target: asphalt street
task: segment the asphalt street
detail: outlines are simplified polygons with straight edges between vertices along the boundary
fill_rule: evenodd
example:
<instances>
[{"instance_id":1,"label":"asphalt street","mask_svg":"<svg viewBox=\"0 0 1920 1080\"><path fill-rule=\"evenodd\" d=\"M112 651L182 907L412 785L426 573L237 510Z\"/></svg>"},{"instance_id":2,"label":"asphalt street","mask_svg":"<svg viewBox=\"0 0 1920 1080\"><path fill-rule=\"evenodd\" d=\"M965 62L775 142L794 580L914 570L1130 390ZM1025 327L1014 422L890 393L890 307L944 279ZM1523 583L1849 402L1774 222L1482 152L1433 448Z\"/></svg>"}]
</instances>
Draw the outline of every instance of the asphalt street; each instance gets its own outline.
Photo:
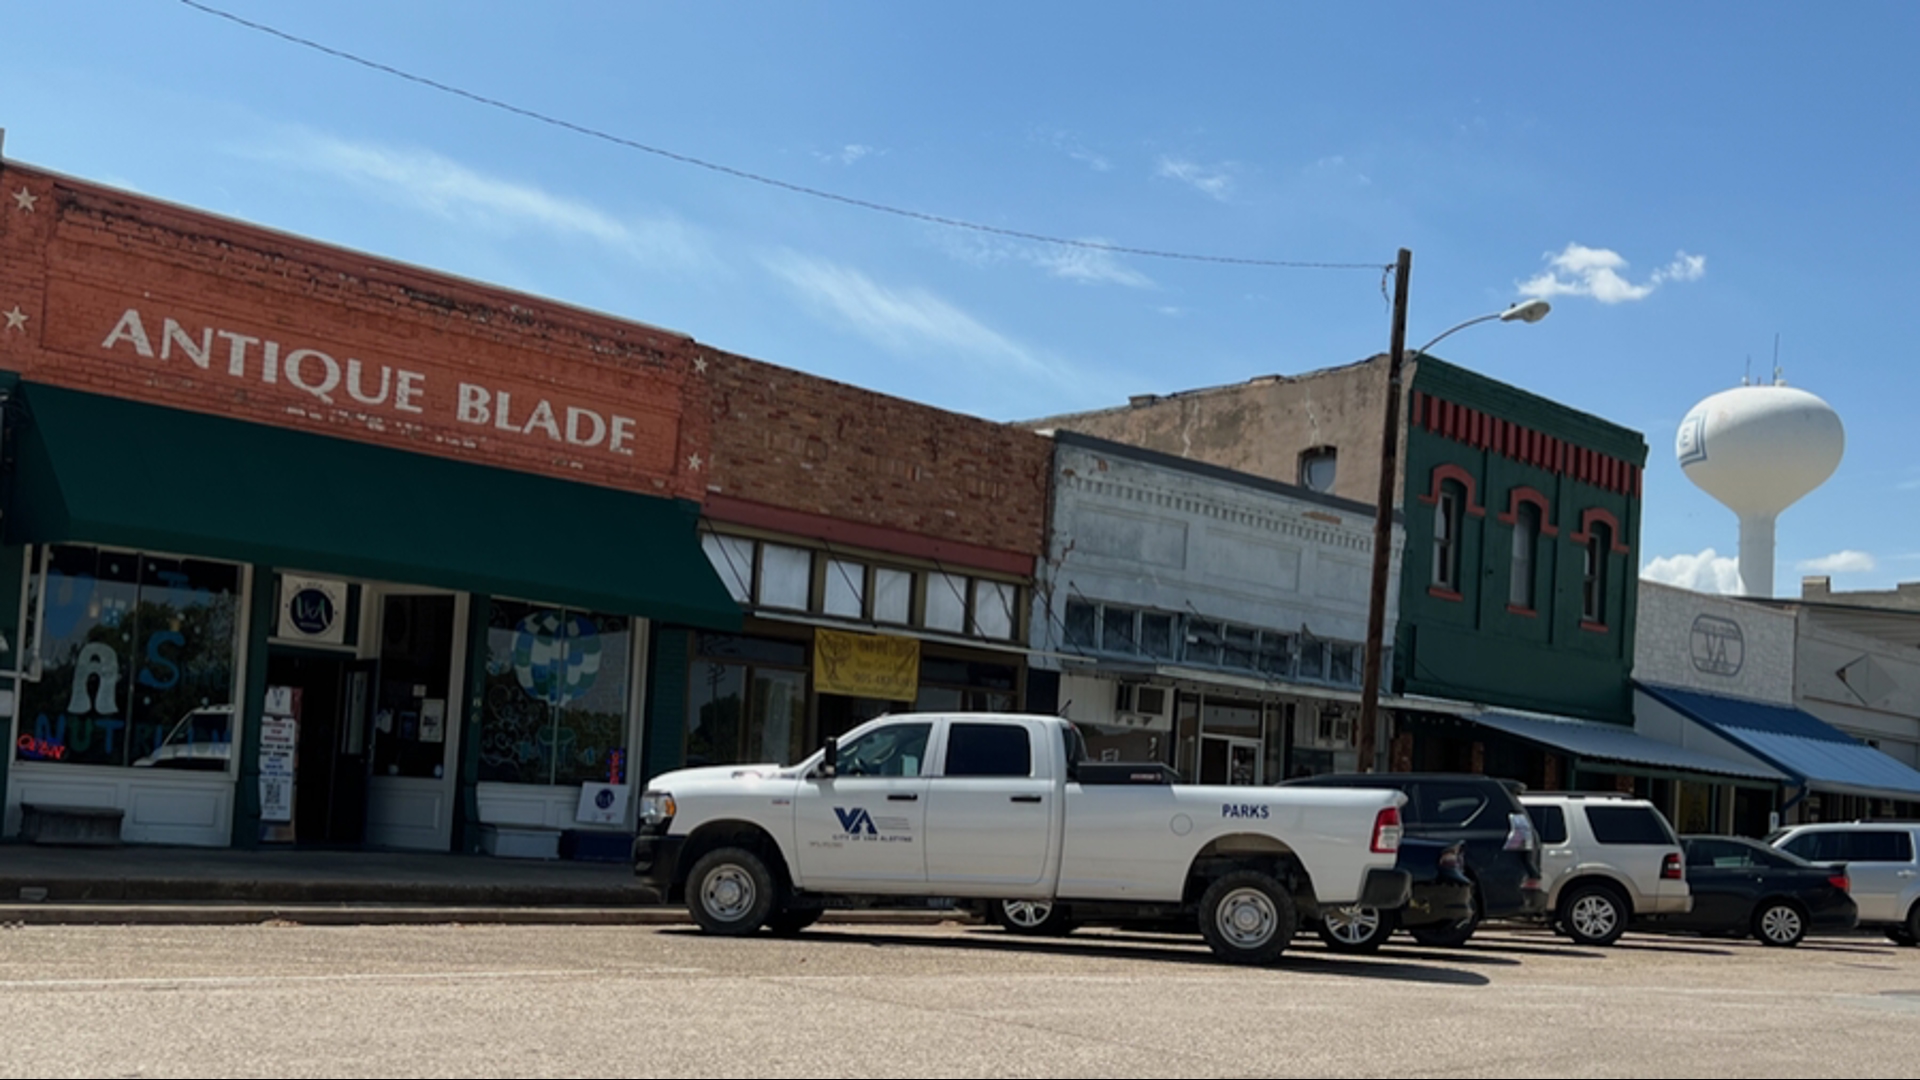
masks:
<instances>
[{"instance_id":1,"label":"asphalt street","mask_svg":"<svg viewBox=\"0 0 1920 1080\"><path fill-rule=\"evenodd\" d=\"M1771 950L1749 942L1630 936L1612 949L1581 949L1538 931L1489 931L1462 950L1423 949L1402 938L1375 957L1345 959L1303 936L1275 968L1222 967L1194 938L1088 930L1060 940L1023 939L981 926L827 925L796 938L711 939L682 926L309 926L282 921L255 926L8 926L0 931L0 1011L10 1026L0 1076L652 1076L659 1077L1388 1076L1913 1076L1913 1031L1920 1020L1920 952L1866 936L1810 940L1796 950Z\"/></svg>"}]
</instances>

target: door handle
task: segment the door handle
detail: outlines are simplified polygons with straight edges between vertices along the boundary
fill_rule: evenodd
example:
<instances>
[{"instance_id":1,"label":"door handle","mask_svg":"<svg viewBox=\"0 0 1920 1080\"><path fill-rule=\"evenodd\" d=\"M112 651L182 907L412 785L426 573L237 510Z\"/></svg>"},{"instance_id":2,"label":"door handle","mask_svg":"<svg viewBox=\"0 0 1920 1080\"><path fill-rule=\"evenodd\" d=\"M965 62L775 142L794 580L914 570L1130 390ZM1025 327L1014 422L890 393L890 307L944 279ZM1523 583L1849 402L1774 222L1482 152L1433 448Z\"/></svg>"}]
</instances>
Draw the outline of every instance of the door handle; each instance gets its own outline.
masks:
<instances>
[{"instance_id":1,"label":"door handle","mask_svg":"<svg viewBox=\"0 0 1920 1080\"><path fill-rule=\"evenodd\" d=\"M906 793L904 794L897 793L887 795L888 801L917 801L919 797L917 793Z\"/></svg>"},{"instance_id":2,"label":"door handle","mask_svg":"<svg viewBox=\"0 0 1920 1080\"><path fill-rule=\"evenodd\" d=\"M1011 801L1017 803L1041 803L1043 800L1042 796L1036 795L1015 795L1011 797Z\"/></svg>"}]
</instances>

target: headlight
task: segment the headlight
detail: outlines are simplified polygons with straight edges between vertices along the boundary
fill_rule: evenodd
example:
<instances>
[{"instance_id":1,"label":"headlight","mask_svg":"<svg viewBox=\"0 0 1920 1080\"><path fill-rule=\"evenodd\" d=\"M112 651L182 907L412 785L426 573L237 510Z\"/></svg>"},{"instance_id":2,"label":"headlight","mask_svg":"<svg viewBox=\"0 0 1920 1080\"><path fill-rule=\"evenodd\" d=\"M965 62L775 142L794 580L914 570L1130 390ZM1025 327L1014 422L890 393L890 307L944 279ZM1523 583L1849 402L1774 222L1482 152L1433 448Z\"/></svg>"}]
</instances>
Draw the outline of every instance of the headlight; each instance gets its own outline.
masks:
<instances>
[{"instance_id":1,"label":"headlight","mask_svg":"<svg viewBox=\"0 0 1920 1080\"><path fill-rule=\"evenodd\" d=\"M678 808L671 793L648 791L641 796L639 813L642 821L650 825L658 825L674 817Z\"/></svg>"}]
</instances>

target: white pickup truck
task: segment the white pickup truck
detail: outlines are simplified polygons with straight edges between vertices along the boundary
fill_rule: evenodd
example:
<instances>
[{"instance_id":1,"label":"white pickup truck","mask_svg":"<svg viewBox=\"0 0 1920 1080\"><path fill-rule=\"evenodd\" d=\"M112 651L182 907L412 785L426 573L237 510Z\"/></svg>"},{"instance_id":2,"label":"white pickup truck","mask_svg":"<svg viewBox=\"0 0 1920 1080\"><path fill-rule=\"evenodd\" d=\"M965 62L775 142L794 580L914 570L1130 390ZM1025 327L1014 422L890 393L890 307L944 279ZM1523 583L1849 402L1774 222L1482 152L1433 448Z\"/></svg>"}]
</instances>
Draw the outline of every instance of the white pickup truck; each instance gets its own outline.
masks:
<instances>
[{"instance_id":1,"label":"white pickup truck","mask_svg":"<svg viewBox=\"0 0 1920 1080\"><path fill-rule=\"evenodd\" d=\"M635 872L663 903L684 901L696 923L708 933L796 932L816 920L824 907L928 899L1071 905L1077 919L1193 917L1215 955L1235 963L1268 963L1280 956L1302 921L1318 918L1321 908L1359 905L1392 911L1407 903L1411 877L1395 867L1405 795L1390 789L1187 786L1168 783L1165 767L1089 763L1077 728L1063 718L1000 714L900 714L869 721L797 765L696 767L656 776L642 795L640 828L633 847Z\"/></svg>"}]
</instances>

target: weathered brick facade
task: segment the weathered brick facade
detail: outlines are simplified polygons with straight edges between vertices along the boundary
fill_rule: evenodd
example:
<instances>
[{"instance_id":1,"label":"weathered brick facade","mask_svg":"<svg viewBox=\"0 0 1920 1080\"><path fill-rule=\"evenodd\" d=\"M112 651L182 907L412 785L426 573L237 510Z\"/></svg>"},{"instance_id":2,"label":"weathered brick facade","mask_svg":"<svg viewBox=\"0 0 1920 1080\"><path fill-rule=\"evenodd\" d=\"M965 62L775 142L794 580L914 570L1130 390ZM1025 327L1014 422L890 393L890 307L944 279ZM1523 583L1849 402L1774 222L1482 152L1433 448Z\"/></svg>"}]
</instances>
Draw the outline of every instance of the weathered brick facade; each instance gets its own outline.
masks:
<instances>
[{"instance_id":1,"label":"weathered brick facade","mask_svg":"<svg viewBox=\"0 0 1920 1080\"><path fill-rule=\"evenodd\" d=\"M0 311L15 314L0 326L0 366L35 381L647 493L698 499L706 486L693 458L711 456L705 379L694 368L690 338L429 272L7 163L0 171Z\"/></svg>"},{"instance_id":2,"label":"weathered brick facade","mask_svg":"<svg viewBox=\"0 0 1920 1080\"><path fill-rule=\"evenodd\" d=\"M708 478L708 513L718 520L760 525L898 553L1027 575L1044 545L1052 441L1024 429L952 413L717 351L703 350L711 380L714 459Z\"/></svg>"}]
</instances>

